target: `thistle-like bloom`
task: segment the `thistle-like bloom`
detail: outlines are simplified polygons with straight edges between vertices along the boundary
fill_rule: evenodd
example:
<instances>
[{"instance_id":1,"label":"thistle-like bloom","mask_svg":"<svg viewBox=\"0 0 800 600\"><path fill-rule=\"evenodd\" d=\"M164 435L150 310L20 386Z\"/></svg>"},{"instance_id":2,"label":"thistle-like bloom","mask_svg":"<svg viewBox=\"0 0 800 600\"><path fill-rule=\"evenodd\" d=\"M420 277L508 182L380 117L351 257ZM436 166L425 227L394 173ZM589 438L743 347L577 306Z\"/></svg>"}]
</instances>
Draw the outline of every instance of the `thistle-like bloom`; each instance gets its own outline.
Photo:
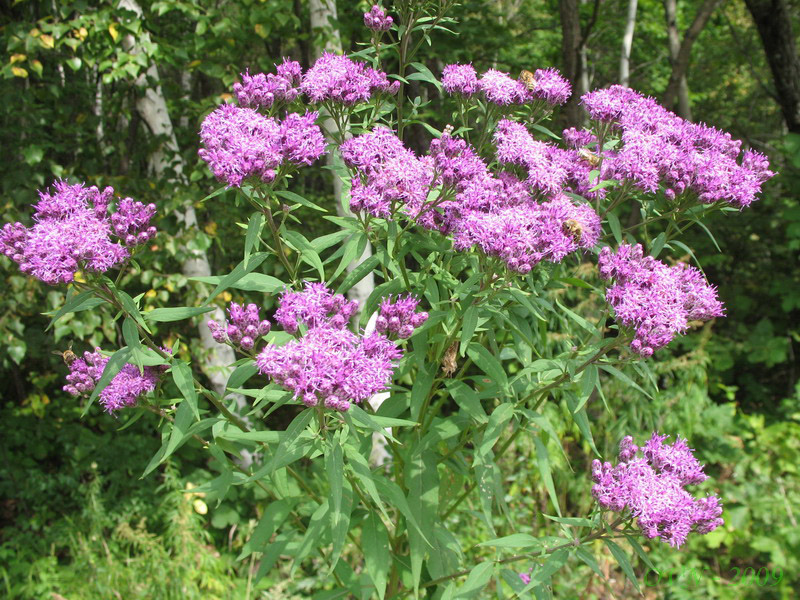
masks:
<instances>
[{"instance_id":1,"label":"thistle-like bloom","mask_svg":"<svg viewBox=\"0 0 800 600\"><path fill-rule=\"evenodd\" d=\"M111 241L112 231L107 209L114 190L108 186L102 193L95 187L86 188L83 184L71 185L64 181L56 181L53 186L53 192L39 192L40 202L34 206L34 225L28 229L20 223L6 224L0 233L0 252L16 262L22 272L51 285L73 281L76 272L81 269L103 272L124 261L129 255L128 249Z\"/></svg>"},{"instance_id":2,"label":"thistle-like bloom","mask_svg":"<svg viewBox=\"0 0 800 600\"><path fill-rule=\"evenodd\" d=\"M534 76L533 89L528 88L533 98L540 99L552 105L561 105L567 102L571 94L572 90L570 82L561 75L559 71L553 68L539 69L535 71Z\"/></svg>"},{"instance_id":3,"label":"thistle-like bloom","mask_svg":"<svg viewBox=\"0 0 800 600\"><path fill-rule=\"evenodd\" d=\"M364 25L369 29L375 31L388 31L391 27L393 23L393 17L386 15L385 11L378 5L373 5L369 12L363 14Z\"/></svg>"},{"instance_id":4,"label":"thistle-like bloom","mask_svg":"<svg viewBox=\"0 0 800 600\"><path fill-rule=\"evenodd\" d=\"M575 127L563 130L562 136L566 144L572 148L577 149L597 143L597 138L590 130L584 129L577 130Z\"/></svg>"},{"instance_id":5,"label":"thistle-like bloom","mask_svg":"<svg viewBox=\"0 0 800 600\"><path fill-rule=\"evenodd\" d=\"M631 349L644 357L651 356L655 350L665 346L679 333L683 333L688 329L690 321L706 321L723 315L723 307L713 286L709 285L699 270L683 263L670 267L650 256L644 256L642 246L622 244L615 253L607 246L601 250L598 261L600 274L603 279L615 281L606 291L606 299L615 310L616 318L622 324L635 329L635 337L631 344Z\"/></svg>"},{"instance_id":6,"label":"thistle-like bloom","mask_svg":"<svg viewBox=\"0 0 800 600\"><path fill-rule=\"evenodd\" d=\"M260 319L258 306L251 303L245 307L236 303L231 303L228 309L230 320L226 320L224 325L210 319L207 324L215 341L219 343L230 343L241 348L245 351L252 350L257 340L269 332L271 325L269 321Z\"/></svg>"},{"instance_id":7,"label":"thistle-like bloom","mask_svg":"<svg viewBox=\"0 0 800 600\"><path fill-rule=\"evenodd\" d=\"M346 56L325 52L305 74L301 85L301 89L313 103L328 101L350 105L368 101L373 93L379 92L393 94L399 89L399 81L390 83L385 73L367 66L363 63L352 60Z\"/></svg>"},{"instance_id":8,"label":"thistle-like bloom","mask_svg":"<svg viewBox=\"0 0 800 600\"><path fill-rule=\"evenodd\" d=\"M381 303L378 316L374 328L380 333L394 334L403 340L412 336L415 329L421 326L428 318L428 312L415 312L420 300L410 295L403 297L398 296L394 301L388 297Z\"/></svg>"},{"instance_id":9,"label":"thistle-like bloom","mask_svg":"<svg viewBox=\"0 0 800 600\"><path fill-rule=\"evenodd\" d=\"M511 78L508 74L495 69L490 69L481 76L479 83L479 87L488 102L501 106L524 104L532 100L532 96L525 84L518 80Z\"/></svg>"},{"instance_id":10,"label":"thistle-like bloom","mask_svg":"<svg viewBox=\"0 0 800 600\"><path fill-rule=\"evenodd\" d=\"M527 182L532 189L553 197L565 188L569 174L569 165L573 158L570 153L554 146L534 139L523 124L503 118L498 124L494 134L494 140L497 149L496 156L500 163L522 165L528 172Z\"/></svg>"},{"instance_id":11,"label":"thistle-like bloom","mask_svg":"<svg viewBox=\"0 0 800 600\"><path fill-rule=\"evenodd\" d=\"M706 534L723 524L721 503L715 495L696 499L684 487L704 482L707 477L686 441L678 437L673 445L663 444L668 437L654 433L642 449L634 445L632 436L626 436L620 443L619 461L616 466L596 460L592 462L593 495L602 508L618 512L626 510L634 517L645 536L651 539L657 537L675 547L682 546L691 530Z\"/></svg>"},{"instance_id":12,"label":"thistle-like bloom","mask_svg":"<svg viewBox=\"0 0 800 600\"><path fill-rule=\"evenodd\" d=\"M354 212L365 211L382 218L389 218L393 213L393 209L401 209L412 218L418 215L426 201L433 175L433 170L429 163L417 158L411 150L407 149L395 134L388 128L378 126L371 132L354 137L344 142L340 148L345 164L357 171L358 175L352 179L350 207Z\"/></svg>"},{"instance_id":13,"label":"thistle-like bloom","mask_svg":"<svg viewBox=\"0 0 800 600\"><path fill-rule=\"evenodd\" d=\"M117 203L117 211L111 215L111 224L116 235L126 246L131 247L144 244L155 236L157 229L149 224L156 211L156 206L152 203L145 205L130 198L124 198Z\"/></svg>"},{"instance_id":14,"label":"thistle-like bloom","mask_svg":"<svg viewBox=\"0 0 800 600\"><path fill-rule=\"evenodd\" d=\"M764 182L774 175L765 156L753 151L745 151L740 160L741 142L732 139L729 134L708 126L689 122L662 107L654 100L622 86L613 86L607 89L596 90L583 96L583 104L593 119L610 123L621 132L621 147L604 162L604 177L630 181L645 192L655 193L663 186L668 199L687 193L695 194L699 201L706 204L722 201L738 208L746 207L756 199Z\"/></svg>"},{"instance_id":15,"label":"thistle-like bloom","mask_svg":"<svg viewBox=\"0 0 800 600\"><path fill-rule=\"evenodd\" d=\"M289 113L281 123L280 130L282 151L286 160L296 165L310 165L325 154L326 141L320 128L316 123L318 112L308 112L304 115Z\"/></svg>"},{"instance_id":16,"label":"thistle-like bloom","mask_svg":"<svg viewBox=\"0 0 800 600\"><path fill-rule=\"evenodd\" d=\"M298 62L285 59L281 65L276 65L276 73L263 74L259 73L252 75L247 71L241 75L242 83L234 83L233 90L239 105L246 108L269 108L276 102L283 101L288 103L294 101L300 94L300 84L302 76L302 69Z\"/></svg>"},{"instance_id":17,"label":"thistle-like bloom","mask_svg":"<svg viewBox=\"0 0 800 600\"><path fill-rule=\"evenodd\" d=\"M476 72L474 68L471 64L451 64L444 67L442 75L442 81L443 89L449 94L459 94L466 97L470 97L479 90L479 84Z\"/></svg>"},{"instance_id":18,"label":"thistle-like bloom","mask_svg":"<svg viewBox=\"0 0 800 600\"><path fill-rule=\"evenodd\" d=\"M358 301L349 301L341 294L335 294L323 283L306 282L304 290L300 292L287 291L282 294L279 305L274 317L284 330L290 333L296 333L300 324L305 325L310 330L321 326L337 329L343 329L358 309Z\"/></svg>"},{"instance_id":19,"label":"thistle-like bloom","mask_svg":"<svg viewBox=\"0 0 800 600\"><path fill-rule=\"evenodd\" d=\"M395 361L403 355L401 349L385 335L377 332L365 336L354 333L345 326L358 306L357 302L348 302L341 294L335 294L322 283L307 283L304 292L285 292L280 299L274 319L290 333L298 332L300 322L305 324L308 330L300 337L282 346L269 345L260 352L256 360L260 372L288 390L308 406L315 406L320 403L329 408L346 412L353 401L360 402L379 392L387 389L391 381Z\"/></svg>"},{"instance_id":20,"label":"thistle-like bloom","mask_svg":"<svg viewBox=\"0 0 800 600\"><path fill-rule=\"evenodd\" d=\"M99 400L107 412L111 413L122 408L135 405L140 396L154 391L167 365L157 367L145 366L141 372L136 365L128 363L114 376L110 382L99 394ZM69 364L70 372L66 377L67 383L62 389L74 396L87 395L91 393L102 376L104 369L110 358L103 356L100 352L100 348L96 348L94 352L85 352L82 358L76 358Z\"/></svg>"},{"instance_id":21,"label":"thistle-like bloom","mask_svg":"<svg viewBox=\"0 0 800 600\"><path fill-rule=\"evenodd\" d=\"M203 146L198 153L219 180L226 181L229 187L239 187L245 178L256 177L265 182L272 182L276 175L276 169L283 160L281 141L281 126L273 119L265 116L250 108L243 108L230 104L223 104L205 118L201 127L200 135Z\"/></svg>"}]
</instances>

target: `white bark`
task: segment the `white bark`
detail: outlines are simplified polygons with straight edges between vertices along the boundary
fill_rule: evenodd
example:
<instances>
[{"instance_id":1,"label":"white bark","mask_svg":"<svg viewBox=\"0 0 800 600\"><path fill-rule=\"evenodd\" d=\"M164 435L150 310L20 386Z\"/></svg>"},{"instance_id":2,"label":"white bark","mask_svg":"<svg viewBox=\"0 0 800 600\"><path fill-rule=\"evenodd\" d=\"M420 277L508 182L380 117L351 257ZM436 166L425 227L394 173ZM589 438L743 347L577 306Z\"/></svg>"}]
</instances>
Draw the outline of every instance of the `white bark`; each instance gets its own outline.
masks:
<instances>
[{"instance_id":1,"label":"white bark","mask_svg":"<svg viewBox=\"0 0 800 600\"><path fill-rule=\"evenodd\" d=\"M157 66L152 62L146 72L138 77L135 84L144 92L136 100L137 111L154 136L158 136L166 141L149 158L149 168L156 177L167 176L176 183L185 184L184 166L180 153L175 133L161 86ZM213 340L206 324L206 319L202 319L197 327L206 358L201 367L217 393L224 395L227 379L232 370L230 366L236 359L233 351L230 347L218 344ZM203 277L212 275L207 256L202 250L193 250L182 266L183 273L188 277ZM198 227L196 214L192 204L187 204L182 213L177 216L187 230ZM123 37L122 44L126 52L135 54L141 51L134 36L130 34ZM135 0L120 0L119 7L135 12L141 18L143 13L141 8ZM225 316L221 309L217 308L210 316L217 320L224 320ZM234 395L239 410L245 409L245 399L238 395ZM172 169L172 174L167 174L168 169Z\"/></svg>"},{"instance_id":2,"label":"white bark","mask_svg":"<svg viewBox=\"0 0 800 600\"><path fill-rule=\"evenodd\" d=\"M336 24L337 14L335 0L309 0L312 33L324 35L325 43L321 46L315 46L313 50L316 59L325 51L342 53L342 46L340 33ZM365 306L367 300L375 288L374 275L370 273L352 288L348 293L349 297L358 301L360 306ZM387 444L385 438L377 433L373 433L373 447L370 460L375 465L385 465L391 457L386 449ZM337 212L341 216L352 216L351 212L342 204L342 182L338 175L334 173L334 200ZM363 254L348 265L346 270L351 271L372 255L371 246L368 242ZM378 410L385 399L389 397L389 393L381 393L375 395L368 400L374 410ZM328 118L323 123L325 129L331 131L334 126L332 120ZM325 156L328 164L332 165L334 161L334 155L330 153Z\"/></svg>"},{"instance_id":3,"label":"white bark","mask_svg":"<svg viewBox=\"0 0 800 600\"><path fill-rule=\"evenodd\" d=\"M623 36L621 57L620 62L619 83L624 86L629 86L630 78L630 58L635 27L637 8L637 0L629 0L628 7L625 30Z\"/></svg>"},{"instance_id":4,"label":"white bark","mask_svg":"<svg viewBox=\"0 0 800 600\"><path fill-rule=\"evenodd\" d=\"M680 35L677 24L677 8L676 4L677 0L663 0L665 11L665 15L669 49L671 62L673 63L677 61L681 46L681 42ZM685 74L680 77L678 91L677 114L687 120L691 120L691 111L689 99L688 82Z\"/></svg>"}]
</instances>

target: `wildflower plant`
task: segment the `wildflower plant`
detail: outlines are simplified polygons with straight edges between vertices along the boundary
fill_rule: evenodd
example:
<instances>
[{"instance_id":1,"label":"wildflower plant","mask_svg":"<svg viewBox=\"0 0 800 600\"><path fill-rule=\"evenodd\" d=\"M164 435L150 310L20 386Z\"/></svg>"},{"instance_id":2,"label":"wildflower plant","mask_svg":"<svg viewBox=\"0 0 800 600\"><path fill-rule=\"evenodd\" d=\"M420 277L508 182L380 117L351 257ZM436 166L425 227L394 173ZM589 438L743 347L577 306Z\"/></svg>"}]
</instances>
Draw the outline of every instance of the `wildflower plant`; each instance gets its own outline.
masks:
<instances>
[{"instance_id":1,"label":"wildflower plant","mask_svg":"<svg viewBox=\"0 0 800 600\"><path fill-rule=\"evenodd\" d=\"M163 446L147 468L148 473L192 439L208 449L221 475L199 490L223 499L234 485L258 486L267 500L260 521L240 557L259 556L259 578L285 555L298 564L313 557L327 575L325 585L354 598L465 597L489 586L539 598L569 561L583 561L599 573L589 543L601 539L630 577L629 557L613 539L624 538L643 556L637 537L658 538L675 547L722 524L722 501L713 495L695 496L684 488L708 479L686 440L656 434L640 449L624 437L616 466L602 460L586 410L609 376L630 382L628 366L646 379L659 350L698 323L724 316L723 300L701 270L680 234L713 212L739 213L755 201L770 172L767 159L714 127L686 122L634 90L615 85L583 96L589 126L554 134L545 124L573 90L556 70L544 67L518 76L469 64L447 65L439 78L413 59L423 40L449 34L451 2L401 1L391 8L376 6L364 15L366 48L355 57L325 53L306 71L288 57L269 73L243 72L229 102L208 113L200 127L199 155L217 179L254 210L245 227L244 257L234 270L213 279L215 286L201 306L148 309L117 286L125 269L156 233L150 222L158 207L113 197L113 191L59 182L34 207L33 225L7 224L0 234L0 250L24 272L51 285L68 285L68 298L53 320L78 310L100 310L120 324L120 348L106 356L98 350L71 357L65 391L101 403L108 412L147 410L162 416ZM204 318L215 341L239 352L223 395L206 387L183 347L162 348L172 322L203 317L225 291L239 289L273 295L278 308L266 314L259 305L230 303L226 322ZM562 514L546 446L560 443L545 410L547 403L559 405L595 459L584 489L597 500L590 514ZM550 499L547 536L535 538L524 523L508 523L501 457L526 438L536 445L538 460L532 471ZM331 153L349 215L326 215L339 231L310 241L301 228L303 211L331 211L291 191L293 174L317 167ZM406 129L423 118L422 101L405 97L409 79L431 86L452 110L451 124L424 123L433 139L421 155L405 145ZM472 548L459 539L459 523L477 521L486 538ZM349 299L347 293L370 273L378 283L365 302ZM270 415L279 408L294 411L289 428L276 430ZM252 402L248 416L236 413L229 393L243 394ZM373 435L385 446L389 460L370 465ZM255 454L255 464L244 468L237 459L243 449ZM631 205L635 213L624 230L619 217ZM369 243L374 252L347 270ZM163 398L169 384L180 392L180 398ZM455 489L443 474L459 474Z\"/></svg>"}]
</instances>

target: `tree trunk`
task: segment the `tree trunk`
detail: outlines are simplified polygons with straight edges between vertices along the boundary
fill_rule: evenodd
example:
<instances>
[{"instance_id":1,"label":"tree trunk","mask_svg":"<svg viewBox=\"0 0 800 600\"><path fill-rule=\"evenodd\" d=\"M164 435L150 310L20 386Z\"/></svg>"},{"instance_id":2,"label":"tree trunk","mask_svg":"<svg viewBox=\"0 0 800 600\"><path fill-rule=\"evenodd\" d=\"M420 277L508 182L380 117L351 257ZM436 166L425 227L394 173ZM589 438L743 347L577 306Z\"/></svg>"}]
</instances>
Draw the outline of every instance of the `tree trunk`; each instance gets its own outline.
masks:
<instances>
[{"instance_id":1,"label":"tree trunk","mask_svg":"<svg viewBox=\"0 0 800 600\"><path fill-rule=\"evenodd\" d=\"M667 109L672 109L679 92L681 78L686 76L688 69L692 46L699 36L713 12L724 0L704 0L693 21L685 34L674 62L669 82L661 101Z\"/></svg>"},{"instance_id":2,"label":"tree trunk","mask_svg":"<svg viewBox=\"0 0 800 600\"><path fill-rule=\"evenodd\" d=\"M336 23L337 19L335 0L310 0L309 4L312 32L321 32L325 41L321 47L313 47L314 57L319 57L323 51L342 53L342 48L340 32ZM360 306L365 306L368 298L375 288L374 277L371 273L347 292L350 298L359 301ZM372 436L373 446L370 459L372 464L380 466L387 464L390 456L387 450L385 438L377 433ZM342 203L342 182L338 175L334 173L334 200L337 212L341 216L352 216L351 212ZM361 257L353 261L347 266L347 270L351 271L372 255L371 247L368 242ZM389 393L379 393L372 396L368 401L374 410L378 410L382 403L389 397ZM333 153L327 153L326 160L329 165L333 165L335 158ZM325 129L330 130L334 127L331 119L327 118L324 123ZM367 327L367 332L374 328L374 315Z\"/></svg>"},{"instance_id":3,"label":"tree trunk","mask_svg":"<svg viewBox=\"0 0 800 600\"><path fill-rule=\"evenodd\" d=\"M670 63L674 69L677 61L681 46L679 30L677 24L677 7L676 0L664 0L665 15L670 58ZM688 82L685 72L680 78L678 86L678 100L676 113L684 119L691 120L691 110L689 100Z\"/></svg>"},{"instance_id":4,"label":"tree trunk","mask_svg":"<svg viewBox=\"0 0 800 600\"><path fill-rule=\"evenodd\" d=\"M138 77L135 83L143 92L136 100L137 111L154 136L165 140L162 146L149 156L149 167L155 176L168 178L176 183L185 184L184 167L160 82L158 70L156 64L150 64L146 72ZM234 352L230 347L218 344L213 339L205 321L201 320L197 329L207 358L201 366L216 393L224 395L227 379L231 371L230 365L236 360ZM212 275L206 252L194 249L182 266L183 273L188 277L203 277ZM187 229L196 228L198 224L193 204L187 204L182 214L177 215ZM130 34L123 38L123 46L126 52L134 54L140 51L135 38ZM119 7L136 13L141 18L143 13L141 7L133 0L120 0ZM222 310L218 308L209 315L216 320L224 320L225 316Z\"/></svg>"},{"instance_id":5,"label":"tree trunk","mask_svg":"<svg viewBox=\"0 0 800 600\"><path fill-rule=\"evenodd\" d=\"M785 0L745 0L759 32L776 89L778 99L788 130L794 133L800 133L800 62L792 29L792 20Z\"/></svg>"},{"instance_id":6,"label":"tree trunk","mask_svg":"<svg viewBox=\"0 0 800 600\"><path fill-rule=\"evenodd\" d=\"M562 30L562 73L571 83L573 90L572 95L564 107L563 113L567 127L580 127L583 121L583 112L580 107L582 73L581 54L582 40L580 22L579 4L578 0L560 0L559 5Z\"/></svg>"},{"instance_id":7,"label":"tree trunk","mask_svg":"<svg viewBox=\"0 0 800 600\"><path fill-rule=\"evenodd\" d=\"M628 7L625 30L623 35L621 57L620 61L619 84L628 87L630 83L630 59L636 19L637 7L637 0L629 0ZM664 0L667 2L675 0Z\"/></svg>"}]
</instances>

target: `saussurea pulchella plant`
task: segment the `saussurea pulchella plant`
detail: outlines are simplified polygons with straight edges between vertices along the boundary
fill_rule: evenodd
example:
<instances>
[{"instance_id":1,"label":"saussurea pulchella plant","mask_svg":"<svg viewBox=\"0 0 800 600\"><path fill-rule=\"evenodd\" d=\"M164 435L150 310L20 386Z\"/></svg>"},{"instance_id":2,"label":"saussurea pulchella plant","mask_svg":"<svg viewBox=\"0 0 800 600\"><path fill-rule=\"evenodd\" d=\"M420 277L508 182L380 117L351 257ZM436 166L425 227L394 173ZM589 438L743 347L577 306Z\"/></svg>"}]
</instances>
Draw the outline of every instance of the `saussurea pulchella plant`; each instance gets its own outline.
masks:
<instances>
[{"instance_id":1,"label":"saussurea pulchella plant","mask_svg":"<svg viewBox=\"0 0 800 600\"><path fill-rule=\"evenodd\" d=\"M589 515L562 515L546 444L558 438L542 407L559 401L596 455L586 405L595 394L602 399L601 372L637 385L621 370L628 365L647 379L649 357L693 324L723 315L723 306L699 269L678 261L670 266L657 258L665 250L694 257L679 237L713 211L740 211L754 200L770 174L766 159L712 127L688 123L633 90L616 86L583 96L591 127L556 135L542 124L571 94L569 83L552 69L523 72L517 80L492 68L479 76L471 65L448 65L439 80L413 58L421 43L452 22L444 14L450 3L398 2L396 21L376 6L365 17L372 45L354 57L325 54L306 72L288 58L270 74L245 74L233 90L238 103L221 105L202 122L200 155L219 179L252 206L242 262L230 273L210 280L216 286L202 306L142 310L142 302L116 286L154 230L149 223L156 209L124 198L109 216L113 192L59 182L40 198L32 227L12 223L3 228L0 247L25 272L51 285L67 283L71 293L54 320L74 311L99 310L121 323L120 350L64 355L71 370L65 390L101 402L106 410L149 410L161 416L163 446L147 468L149 473L191 438L206 446L222 474L198 490L224 497L231 486L259 486L270 499L241 557L257 554L260 577L287 556L297 565L315 555L331 576L326 585L356 598L472 596L491 583L522 597L543 596L556 572L571 560L581 560L601 574L587 544L600 538L636 585L627 553L613 540L623 538L647 561L636 539L643 534L679 547L691 532L706 533L722 523L720 500L685 489L707 479L686 440L655 433L640 449L629 435L621 441L618 464L594 462L589 484L597 506ZM171 322L202 316L221 293L229 288L279 295L277 312L267 318L256 305L230 304L227 323L208 322L215 340L241 353L226 387L253 400L249 415L237 414L231 400L203 386L177 347L162 348ZM500 460L523 436L535 444L539 478L552 503L546 537L534 537L525 524L508 522ZM290 190L292 174L315 165L327 151L335 156L351 216L324 215L339 231L309 241L301 232L304 211L327 211ZM453 123L441 131L420 120L421 101L403 97L409 78L434 85L453 106ZM402 131L414 122L434 134L427 154L420 156L403 144ZM345 297L349 289L371 272L379 282L363 307ZM475 522L486 538L470 548L459 537L459 523ZM270 428L273 411L292 406L298 413L285 431ZM390 460L370 465L373 433L384 438ZM635 201L641 214L623 229L616 212ZM269 256L278 257L282 279L259 272ZM246 469L235 459L242 448L256 452L257 462ZM183 398L165 398L160 383L170 377ZM346 268L371 242L373 254L349 272ZM269 378L267 387L246 387L258 373ZM385 74L385 65L399 65L399 76ZM368 400L386 393L376 412ZM453 474L459 485L447 484L442 474Z\"/></svg>"}]
</instances>

